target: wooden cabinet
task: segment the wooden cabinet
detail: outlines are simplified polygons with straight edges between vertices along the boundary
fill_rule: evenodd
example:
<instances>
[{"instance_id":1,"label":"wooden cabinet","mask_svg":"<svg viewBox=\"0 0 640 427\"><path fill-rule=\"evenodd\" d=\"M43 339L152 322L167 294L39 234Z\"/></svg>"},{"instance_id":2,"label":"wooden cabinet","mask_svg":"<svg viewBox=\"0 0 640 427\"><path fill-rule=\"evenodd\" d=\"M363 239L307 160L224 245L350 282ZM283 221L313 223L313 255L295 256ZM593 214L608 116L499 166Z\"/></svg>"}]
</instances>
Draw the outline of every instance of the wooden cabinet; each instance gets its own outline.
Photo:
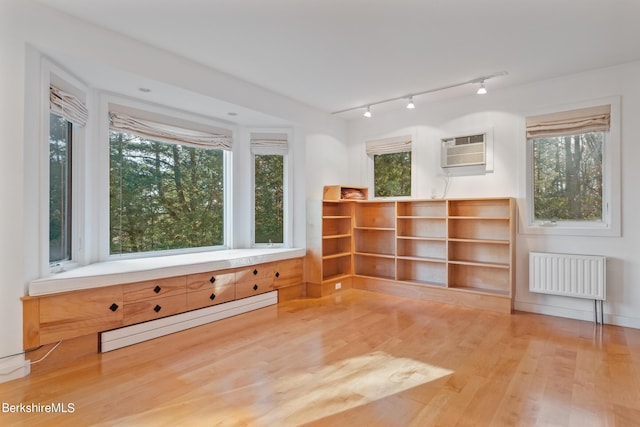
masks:
<instances>
[{"instance_id":1,"label":"wooden cabinet","mask_svg":"<svg viewBox=\"0 0 640 427\"><path fill-rule=\"evenodd\" d=\"M186 283L185 276L179 276L177 277L173 277L128 284L123 288L123 294L125 303L176 295L184 295L186 291Z\"/></svg>"},{"instance_id":2,"label":"wooden cabinet","mask_svg":"<svg viewBox=\"0 0 640 427\"><path fill-rule=\"evenodd\" d=\"M268 263L258 264L248 267L207 272L69 292L58 294L23 298L23 341L25 349L32 349L42 345L156 319L234 300L278 289L279 299L283 293L285 299L303 296L303 257Z\"/></svg>"},{"instance_id":3,"label":"wooden cabinet","mask_svg":"<svg viewBox=\"0 0 640 427\"><path fill-rule=\"evenodd\" d=\"M281 289L287 287L301 285L303 280L304 261L301 257L297 259L290 259L276 262L273 269L274 280L273 289Z\"/></svg>"},{"instance_id":4,"label":"wooden cabinet","mask_svg":"<svg viewBox=\"0 0 640 427\"><path fill-rule=\"evenodd\" d=\"M124 313L123 324L128 325L139 323L164 317L180 313L187 310L186 297L186 293L183 294L149 299L140 301L125 303L124 308Z\"/></svg>"},{"instance_id":5,"label":"wooden cabinet","mask_svg":"<svg viewBox=\"0 0 640 427\"><path fill-rule=\"evenodd\" d=\"M512 309L514 279L515 203L510 197L479 199L423 200L322 202L321 283L330 280L348 280L356 288L508 312ZM321 287L314 297L331 293L330 288ZM313 255L315 251L312 238L309 252ZM345 218L344 224L337 224L340 218ZM352 229L346 229L348 220Z\"/></svg>"},{"instance_id":6,"label":"wooden cabinet","mask_svg":"<svg viewBox=\"0 0 640 427\"><path fill-rule=\"evenodd\" d=\"M24 332L25 348L33 348L37 346L118 327L122 325L123 319L123 298L121 285L111 287L71 292L37 298L27 297L25 301L25 317Z\"/></svg>"},{"instance_id":7,"label":"wooden cabinet","mask_svg":"<svg viewBox=\"0 0 640 427\"><path fill-rule=\"evenodd\" d=\"M129 325L159 318L175 314L186 311L187 307L186 292L186 276L173 277L128 284L123 286L123 296L124 302L123 313L123 324Z\"/></svg>"},{"instance_id":8,"label":"wooden cabinet","mask_svg":"<svg viewBox=\"0 0 640 427\"><path fill-rule=\"evenodd\" d=\"M235 270L222 270L188 275L186 279L187 295L187 309L192 310L231 301L235 299Z\"/></svg>"},{"instance_id":9,"label":"wooden cabinet","mask_svg":"<svg viewBox=\"0 0 640 427\"><path fill-rule=\"evenodd\" d=\"M236 299L244 298L273 290L273 286L275 277L275 272L273 263L269 263L247 268L240 269L236 271Z\"/></svg>"},{"instance_id":10,"label":"wooden cabinet","mask_svg":"<svg viewBox=\"0 0 640 427\"><path fill-rule=\"evenodd\" d=\"M187 310L192 310L206 307L232 301L235 299L235 284L230 284L232 285L222 286L218 285L214 286L210 289L204 289L197 291L191 291L187 293Z\"/></svg>"}]
</instances>

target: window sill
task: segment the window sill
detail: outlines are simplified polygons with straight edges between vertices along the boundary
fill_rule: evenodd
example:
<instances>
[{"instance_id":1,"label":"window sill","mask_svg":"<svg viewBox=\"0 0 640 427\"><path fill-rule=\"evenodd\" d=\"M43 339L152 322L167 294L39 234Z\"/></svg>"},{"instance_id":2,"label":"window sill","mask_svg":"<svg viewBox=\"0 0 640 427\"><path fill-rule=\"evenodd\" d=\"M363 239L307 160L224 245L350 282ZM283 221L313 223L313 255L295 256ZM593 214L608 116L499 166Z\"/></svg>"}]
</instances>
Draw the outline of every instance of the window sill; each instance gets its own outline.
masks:
<instances>
[{"instance_id":1,"label":"window sill","mask_svg":"<svg viewBox=\"0 0 640 427\"><path fill-rule=\"evenodd\" d=\"M522 227L521 233L526 235L571 236L600 237L620 237L621 234L619 228L608 226L594 226L590 227L577 225L571 226L564 224L530 224Z\"/></svg>"},{"instance_id":2,"label":"window sill","mask_svg":"<svg viewBox=\"0 0 640 427\"><path fill-rule=\"evenodd\" d=\"M29 285L29 296L35 296L78 290L94 288L181 275L241 267L305 256L306 252L305 248L256 248L252 249L237 249L147 258L132 259L102 262L93 264L32 281Z\"/></svg>"}]
</instances>

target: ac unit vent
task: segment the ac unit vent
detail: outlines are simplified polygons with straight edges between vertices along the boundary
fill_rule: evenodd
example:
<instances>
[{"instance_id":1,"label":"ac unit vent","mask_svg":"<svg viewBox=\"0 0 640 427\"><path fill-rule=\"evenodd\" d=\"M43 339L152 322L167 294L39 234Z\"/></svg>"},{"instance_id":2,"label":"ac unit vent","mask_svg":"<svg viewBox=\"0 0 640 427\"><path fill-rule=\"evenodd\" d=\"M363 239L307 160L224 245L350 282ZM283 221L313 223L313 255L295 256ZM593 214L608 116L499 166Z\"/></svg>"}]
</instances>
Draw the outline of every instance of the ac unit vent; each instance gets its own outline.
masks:
<instances>
[{"instance_id":1,"label":"ac unit vent","mask_svg":"<svg viewBox=\"0 0 640 427\"><path fill-rule=\"evenodd\" d=\"M486 134L481 134L458 137L445 138L441 140L442 144L441 149L441 167L445 168L452 167L479 165L486 164Z\"/></svg>"}]
</instances>

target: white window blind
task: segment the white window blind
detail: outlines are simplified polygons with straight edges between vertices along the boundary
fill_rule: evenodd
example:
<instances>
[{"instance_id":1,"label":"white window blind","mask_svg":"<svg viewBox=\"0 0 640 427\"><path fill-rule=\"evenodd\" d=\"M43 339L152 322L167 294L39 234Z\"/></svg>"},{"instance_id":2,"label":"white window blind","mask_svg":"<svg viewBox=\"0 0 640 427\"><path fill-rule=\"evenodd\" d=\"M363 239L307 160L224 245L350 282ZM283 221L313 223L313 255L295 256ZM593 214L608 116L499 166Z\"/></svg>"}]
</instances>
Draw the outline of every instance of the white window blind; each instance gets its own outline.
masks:
<instances>
[{"instance_id":1,"label":"white window blind","mask_svg":"<svg viewBox=\"0 0 640 427\"><path fill-rule=\"evenodd\" d=\"M85 126L88 118L88 111L84 103L76 97L53 86L50 86L50 111L61 116L66 120L78 126L83 127Z\"/></svg>"},{"instance_id":2,"label":"white window blind","mask_svg":"<svg viewBox=\"0 0 640 427\"><path fill-rule=\"evenodd\" d=\"M288 135L285 133L250 133L250 149L252 154L265 155L286 155L288 151Z\"/></svg>"},{"instance_id":3,"label":"white window blind","mask_svg":"<svg viewBox=\"0 0 640 427\"><path fill-rule=\"evenodd\" d=\"M389 154L403 152L408 152L412 150L412 143L411 136L407 135L395 137L378 140L368 141L366 143L366 151L367 155L372 155Z\"/></svg>"},{"instance_id":4,"label":"white window blind","mask_svg":"<svg viewBox=\"0 0 640 427\"><path fill-rule=\"evenodd\" d=\"M110 129L127 133L131 133L154 140L191 146L206 149L214 149L231 150L232 146L232 139L230 135L218 134L187 129L169 125L163 124L148 120L136 118L120 112L110 112Z\"/></svg>"},{"instance_id":5,"label":"white window blind","mask_svg":"<svg viewBox=\"0 0 640 427\"><path fill-rule=\"evenodd\" d=\"M609 131L610 125L610 117L611 105L603 105L594 107L586 108L528 117L526 120L526 127L527 139L532 139L568 135L580 134L590 132L605 132Z\"/></svg>"}]
</instances>

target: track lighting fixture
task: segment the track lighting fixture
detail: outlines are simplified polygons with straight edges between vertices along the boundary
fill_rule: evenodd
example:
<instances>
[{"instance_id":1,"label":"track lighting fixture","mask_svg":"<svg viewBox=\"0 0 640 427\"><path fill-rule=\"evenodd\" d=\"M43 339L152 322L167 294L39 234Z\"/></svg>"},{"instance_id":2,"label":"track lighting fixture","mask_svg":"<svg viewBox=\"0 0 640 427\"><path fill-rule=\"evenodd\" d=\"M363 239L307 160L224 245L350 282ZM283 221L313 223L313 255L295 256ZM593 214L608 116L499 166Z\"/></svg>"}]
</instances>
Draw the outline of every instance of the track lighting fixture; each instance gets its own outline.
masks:
<instances>
[{"instance_id":1,"label":"track lighting fixture","mask_svg":"<svg viewBox=\"0 0 640 427\"><path fill-rule=\"evenodd\" d=\"M487 92L485 84L485 81L494 78L508 75L507 71L502 71L489 75L483 76L462 82L414 93L402 96L369 103L333 112L330 114L339 114L350 111L366 108L365 117L369 118L372 116L370 109L372 106L403 99L408 99L408 102L406 106L407 109L412 109L416 107L413 101L413 97L444 90L471 84L480 84L480 88L475 92L478 94L486 94Z\"/></svg>"},{"instance_id":2,"label":"track lighting fixture","mask_svg":"<svg viewBox=\"0 0 640 427\"><path fill-rule=\"evenodd\" d=\"M413 102L413 96L410 96L409 99L408 104L406 106L407 109L413 109L415 108L415 104Z\"/></svg>"},{"instance_id":3,"label":"track lighting fixture","mask_svg":"<svg viewBox=\"0 0 640 427\"><path fill-rule=\"evenodd\" d=\"M476 93L480 95L486 94L487 92L485 85L485 83L483 79L480 83L480 87L478 89Z\"/></svg>"}]
</instances>

